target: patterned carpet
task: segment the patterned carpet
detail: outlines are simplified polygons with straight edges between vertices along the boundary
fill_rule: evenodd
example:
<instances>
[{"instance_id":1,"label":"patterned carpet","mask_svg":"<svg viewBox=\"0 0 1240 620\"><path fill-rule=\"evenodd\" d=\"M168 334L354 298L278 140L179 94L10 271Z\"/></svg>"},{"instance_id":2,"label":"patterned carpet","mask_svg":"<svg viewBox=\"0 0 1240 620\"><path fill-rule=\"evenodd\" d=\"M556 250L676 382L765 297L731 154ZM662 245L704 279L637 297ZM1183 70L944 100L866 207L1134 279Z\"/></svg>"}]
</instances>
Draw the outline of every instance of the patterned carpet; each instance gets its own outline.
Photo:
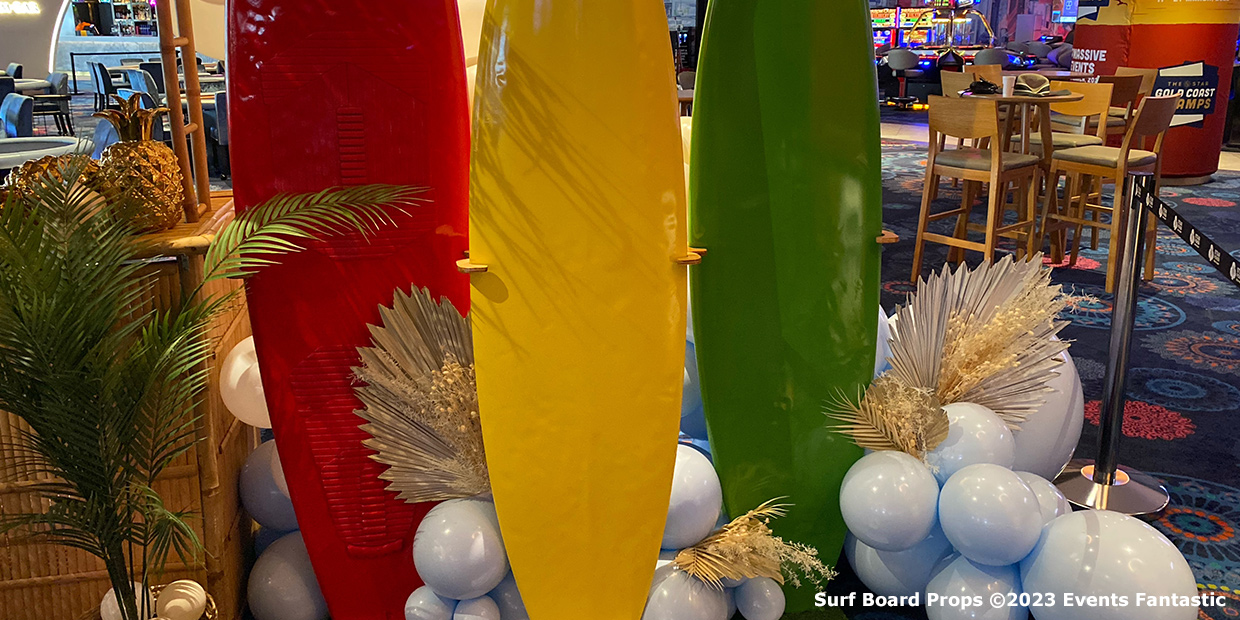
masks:
<instances>
[{"instance_id":1,"label":"patterned carpet","mask_svg":"<svg viewBox=\"0 0 1240 620\"><path fill-rule=\"evenodd\" d=\"M1201 588L1228 596L1236 604L1201 612L1200 619L1233 618L1240 614L1240 542L1235 535L1240 523L1240 434L1233 426L1240 407L1240 292L1175 235L1164 229L1158 235L1155 280L1142 286L1120 461L1161 478L1172 495L1171 507L1151 523L1175 541L1193 568ZM1084 384L1087 421L1077 456L1093 457L1096 451L1098 413L1110 326L1112 296L1103 292L1108 239L1104 232L1097 250L1083 248L1076 268L1055 268L1054 280L1078 294L1093 296L1096 302L1063 314L1071 323L1064 331ZM909 282L926 155L925 144L883 141L884 217L886 226L900 235L902 241L886 248L883 264L883 306L889 311L904 300L911 287ZM1187 188L1163 188L1162 197L1209 236L1240 258L1240 174L1223 172L1209 185ZM925 617L920 611L844 610L857 620ZM863 589L841 558L842 577L830 588L833 593ZM944 183L935 210L946 210L959 203L960 193ZM929 244L925 266L938 269L946 260L946 247ZM946 235L953 221L938 222Z\"/></svg>"}]
</instances>

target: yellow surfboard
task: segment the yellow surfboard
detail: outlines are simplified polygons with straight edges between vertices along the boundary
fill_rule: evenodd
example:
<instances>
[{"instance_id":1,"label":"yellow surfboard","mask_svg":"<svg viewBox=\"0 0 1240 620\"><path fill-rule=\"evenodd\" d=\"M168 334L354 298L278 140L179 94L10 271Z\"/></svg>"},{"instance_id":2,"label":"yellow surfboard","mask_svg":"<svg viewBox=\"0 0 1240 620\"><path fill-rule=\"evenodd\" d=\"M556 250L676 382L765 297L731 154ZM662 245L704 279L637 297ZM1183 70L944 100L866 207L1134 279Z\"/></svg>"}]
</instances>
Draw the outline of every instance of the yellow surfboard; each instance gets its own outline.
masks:
<instances>
[{"instance_id":1,"label":"yellow surfboard","mask_svg":"<svg viewBox=\"0 0 1240 620\"><path fill-rule=\"evenodd\" d=\"M686 313L686 266L696 258L686 245L685 196L677 100L664 9L658 1L491 0L484 25L476 91L471 198L471 255L461 266L473 274L472 311L480 410L496 507L515 577L531 617L536 620L639 620L651 581L668 507L679 420Z\"/></svg>"}]
</instances>

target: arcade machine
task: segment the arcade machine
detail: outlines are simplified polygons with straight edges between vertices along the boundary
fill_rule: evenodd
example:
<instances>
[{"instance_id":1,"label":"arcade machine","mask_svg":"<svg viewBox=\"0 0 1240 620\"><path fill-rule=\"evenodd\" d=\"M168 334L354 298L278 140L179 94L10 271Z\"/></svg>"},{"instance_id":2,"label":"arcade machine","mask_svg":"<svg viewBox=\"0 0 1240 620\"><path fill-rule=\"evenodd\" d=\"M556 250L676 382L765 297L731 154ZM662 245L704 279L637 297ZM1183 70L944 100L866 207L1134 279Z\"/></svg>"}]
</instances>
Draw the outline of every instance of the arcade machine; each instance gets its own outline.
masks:
<instances>
[{"instance_id":1,"label":"arcade machine","mask_svg":"<svg viewBox=\"0 0 1240 620\"><path fill-rule=\"evenodd\" d=\"M937 69L958 70L961 66L972 63L977 53L992 46L995 38L994 33L984 15L974 8L972 0L937 0L936 6L919 9L905 9L901 15L902 29L907 27L904 46L916 49L921 57L921 66L923 70L937 73Z\"/></svg>"},{"instance_id":2,"label":"arcade machine","mask_svg":"<svg viewBox=\"0 0 1240 620\"><path fill-rule=\"evenodd\" d=\"M881 56L885 51L898 46L898 37L896 37L899 12L899 8L870 9L873 34L873 40L876 56Z\"/></svg>"}]
</instances>

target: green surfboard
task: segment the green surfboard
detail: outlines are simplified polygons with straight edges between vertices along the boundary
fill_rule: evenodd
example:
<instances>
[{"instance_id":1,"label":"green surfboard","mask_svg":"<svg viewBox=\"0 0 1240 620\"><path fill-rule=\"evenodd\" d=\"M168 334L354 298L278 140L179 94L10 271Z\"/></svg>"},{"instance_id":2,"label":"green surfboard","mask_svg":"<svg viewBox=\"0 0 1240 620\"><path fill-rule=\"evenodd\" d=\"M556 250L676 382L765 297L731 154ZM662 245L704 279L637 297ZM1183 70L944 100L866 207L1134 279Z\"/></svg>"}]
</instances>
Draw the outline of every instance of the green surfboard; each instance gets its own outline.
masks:
<instances>
[{"instance_id":1,"label":"green surfboard","mask_svg":"<svg viewBox=\"0 0 1240 620\"><path fill-rule=\"evenodd\" d=\"M816 547L825 563L834 564L847 533L838 506L839 485L846 471L862 453L845 438L827 429L823 401L845 395L853 398L872 379L880 280L881 191L879 122L868 8L865 0L717 0L709 5L696 83L690 179L691 244L709 250L702 263L691 270L694 330L710 443L729 515L736 516L778 496L795 505L788 516L773 523L777 535ZM811 607L814 588L788 592L790 612Z\"/></svg>"}]
</instances>

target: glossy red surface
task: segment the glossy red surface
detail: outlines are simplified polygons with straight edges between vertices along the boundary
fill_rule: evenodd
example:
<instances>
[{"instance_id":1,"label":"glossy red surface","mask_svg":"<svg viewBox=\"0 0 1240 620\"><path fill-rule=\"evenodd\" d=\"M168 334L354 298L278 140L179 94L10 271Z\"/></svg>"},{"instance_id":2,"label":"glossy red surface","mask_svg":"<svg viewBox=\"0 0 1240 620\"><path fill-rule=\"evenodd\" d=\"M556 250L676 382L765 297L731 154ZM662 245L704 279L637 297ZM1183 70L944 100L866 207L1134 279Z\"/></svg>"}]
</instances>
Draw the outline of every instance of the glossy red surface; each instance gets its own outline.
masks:
<instances>
[{"instance_id":1,"label":"glossy red surface","mask_svg":"<svg viewBox=\"0 0 1240 620\"><path fill-rule=\"evenodd\" d=\"M330 186L384 183L425 186L430 202L397 219L399 225L367 240L355 235L320 243L249 280L247 294L268 404L295 508L321 586L334 620L403 618L403 601L420 583L412 563L411 546L415 528L431 505L412 506L396 500L377 476L384 469L369 458L352 388L351 367L357 365L356 347L370 344L366 324L379 322L377 307L391 303L395 288L426 287L463 310L469 307L468 279L453 266L467 247L469 115L457 8L453 0L406 0L399 2L276 0L234 0L229 6L229 99L235 199L241 211L281 192L313 192Z\"/></svg>"}]
</instances>

